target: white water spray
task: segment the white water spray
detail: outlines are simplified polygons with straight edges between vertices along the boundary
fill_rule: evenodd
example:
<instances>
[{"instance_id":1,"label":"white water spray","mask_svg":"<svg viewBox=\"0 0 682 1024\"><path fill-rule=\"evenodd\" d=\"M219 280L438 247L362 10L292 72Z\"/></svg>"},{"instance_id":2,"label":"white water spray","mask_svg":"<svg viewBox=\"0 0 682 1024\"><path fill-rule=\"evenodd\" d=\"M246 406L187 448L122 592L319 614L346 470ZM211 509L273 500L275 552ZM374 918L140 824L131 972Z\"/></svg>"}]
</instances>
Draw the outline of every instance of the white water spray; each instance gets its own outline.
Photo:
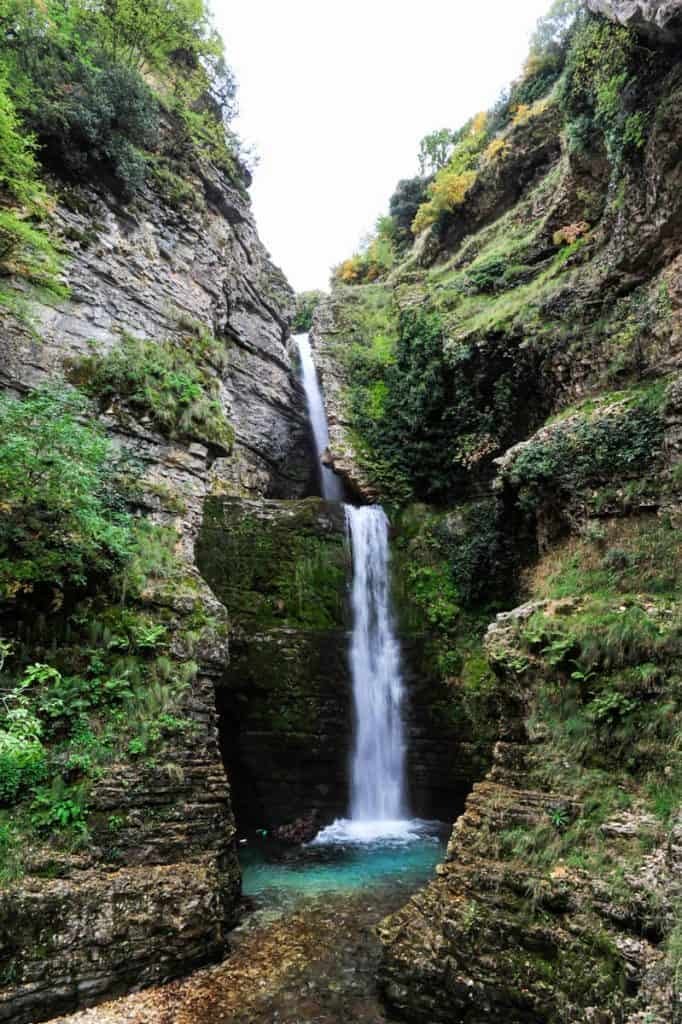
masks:
<instances>
[{"instance_id":1,"label":"white water spray","mask_svg":"<svg viewBox=\"0 0 682 1024\"><path fill-rule=\"evenodd\" d=\"M318 462L322 498L331 501L343 501L343 487L340 478L328 467L322 464L320 460L329 444L328 426L322 393L312 355L311 345L307 333L295 336L301 362L302 379Z\"/></svg>"}]
</instances>

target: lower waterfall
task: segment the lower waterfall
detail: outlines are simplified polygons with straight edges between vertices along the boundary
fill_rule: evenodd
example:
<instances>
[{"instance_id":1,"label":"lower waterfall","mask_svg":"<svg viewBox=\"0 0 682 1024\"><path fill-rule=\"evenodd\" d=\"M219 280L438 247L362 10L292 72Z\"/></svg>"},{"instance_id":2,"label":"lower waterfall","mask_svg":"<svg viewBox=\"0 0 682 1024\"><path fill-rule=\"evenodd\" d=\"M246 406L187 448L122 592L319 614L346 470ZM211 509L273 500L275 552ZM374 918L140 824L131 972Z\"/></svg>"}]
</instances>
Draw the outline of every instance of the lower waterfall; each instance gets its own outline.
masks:
<instances>
[{"instance_id":1,"label":"lower waterfall","mask_svg":"<svg viewBox=\"0 0 682 1024\"><path fill-rule=\"evenodd\" d=\"M350 658L355 714L355 743L352 761L351 788L351 820L360 823L396 822L405 816L405 745L402 715L403 691L400 649L393 622L390 603L388 519L380 506L357 508L346 506L346 518L353 556L353 580L352 593L353 629L350 650Z\"/></svg>"}]
</instances>

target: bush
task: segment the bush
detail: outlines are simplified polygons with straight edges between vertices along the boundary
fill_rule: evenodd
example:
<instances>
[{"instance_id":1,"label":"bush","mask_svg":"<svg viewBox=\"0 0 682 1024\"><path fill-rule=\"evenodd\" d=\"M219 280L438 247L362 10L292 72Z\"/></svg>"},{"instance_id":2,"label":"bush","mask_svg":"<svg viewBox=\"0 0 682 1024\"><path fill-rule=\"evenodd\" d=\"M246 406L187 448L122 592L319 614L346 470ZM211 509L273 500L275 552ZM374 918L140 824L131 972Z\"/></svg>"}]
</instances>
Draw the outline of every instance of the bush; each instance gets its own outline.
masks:
<instances>
[{"instance_id":1,"label":"bush","mask_svg":"<svg viewBox=\"0 0 682 1024\"><path fill-rule=\"evenodd\" d=\"M403 311L398 321L398 336L388 361L377 360L373 347L356 345L348 353L351 422L367 470L386 496L401 503L412 498L437 501L448 500L466 486L472 468L486 474L494 454L517 438L525 424L523 396L528 371L525 360L517 351L499 348L494 363L482 363L469 349L456 357L445 349L442 314L424 306ZM385 386L378 392L377 381L383 381ZM374 401L379 392L381 403Z\"/></svg>"},{"instance_id":2,"label":"bush","mask_svg":"<svg viewBox=\"0 0 682 1024\"><path fill-rule=\"evenodd\" d=\"M488 140L488 115L482 111L464 125L458 132L453 135L454 148L448 161L437 173L428 187L428 200L420 205L411 227L413 235L417 235L439 219L442 215L451 213L463 203L477 176L476 172L481 154Z\"/></svg>"},{"instance_id":3,"label":"bush","mask_svg":"<svg viewBox=\"0 0 682 1024\"><path fill-rule=\"evenodd\" d=\"M30 210L43 209L47 206L47 195L38 177L38 167L35 157L35 140L25 133L8 92L7 83L0 76L0 185L20 204Z\"/></svg>"},{"instance_id":4,"label":"bush","mask_svg":"<svg viewBox=\"0 0 682 1024\"><path fill-rule=\"evenodd\" d=\"M44 779L47 771L45 750L40 740L36 738L29 738L17 736L0 728L0 803L7 804L13 803L24 793Z\"/></svg>"},{"instance_id":5,"label":"bush","mask_svg":"<svg viewBox=\"0 0 682 1024\"><path fill-rule=\"evenodd\" d=\"M25 119L42 144L44 157L54 166L74 177L111 177L113 186L128 198L143 185L146 175L146 159L139 149L154 149L159 139L159 107L149 88L136 71L123 65L107 64L102 67L94 67L79 59L48 62L43 79L34 86L30 109L25 112Z\"/></svg>"},{"instance_id":6,"label":"bush","mask_svg":"<svg viewBox=\"0 0 682 1024\"><path fill-rule=\"evenodd\" d=\"M413 239L411 227L420 206L428 200L428 186L432 178L416 177L399 181L389 203L389 212L395 226L395 239L398 250L402 252L411 246Z\"/></svg>"},{"instance_id":7,"label":"bush","mask_svg":"<svg viewBox=\"0 0 682 1024\"><path fill-rule=\"evenodd\" d=\"M176 116L173 144L187 157L201 152L241 183L243 169L239 163L238 144L227 127L236 110L234 76L224 60L222 42L211 26L204 0L152 0L144 5L98 1L84 5L76 2L38 4L31 0L5 0L0 16L5 38L0 47L0 76L4 75L14 111L41 144L40 157L59 173L74 177L90 176L108 181L123 197L131 197L145 180L146 162L142 150L154 150L159 140L159 101ZM11 117L0 102L0 126ZM153 70L154 93L147 83Z\"/></svg>"},{"instance_id":8,"label":"bush","mask_svg":"<svg viewBox=\"0 0 682 1024\"><path fill-rule=\"evenodd\" d=\"M296 299L296 310L291 330L293 334L305 333L309 332L312 326L312 321L315 310L324 297L324 293L320 291L308 291L297 294Z\"/></svg>"},{"instance_id":9,"label":"bush","mask_svg":"<svg viewBox=\"0 0 682 1024\"><path fill-rule=\"evenodd\" d=\"M72 377L88 394L98 399L104 408L119 399L134 411L150 417L154 425L169 437L194 438L229 453L235 434L224 413L220 400L219 381L211 366L223 367L226 357L225 348L209 335L201 333L198 337L189 335L182 341L156 342L125 336L119 345L106 354L96 353L73 364L71 371Z\"/></svg>"},{"instance_id":10,"label":"bush","mask_svg":"<svg viewBox=\"0 0 682 1024\"><path fill-rule=\"evenodd\" d=\"M412 230L415 235L419 234L429 226L437 221L441 214L453 212L457 207L462 205L477 176L474 171L459 172L452 168L445 168L437 174L429 190L430 198L428 202L420 206L412 226Z\"/></svg>"},{"instance_id":11,"label":"bush","mask_svg":"<svg viewBox=\"0 0 682 1024\"><path fill-rule=\"evenodd\" d=\"M130 537L130 518L122 511L112 483L117 469L110 443L98 426L81 422L90 409L84 397L63 387L56 386L38 391L23 400L0 396L0 489L3 515L0 519L0 598L8 599L43 585L55 587L83 586L90 574L108 574L128 556Z\"/></svg>"},{"instance_id":12,"label":"bush","mask_svg":"<svg viewBox=\"0 0 682 1024\"><path fill-rule=\"evenodd\" d=\"M545 434L530 440L517 454L509 466L503 470L503 477L518 491L522 507L534 509L548 493L556 503L561 493L574 497L581 488L614 478L623 479L651 465L655 460L663 441L663 425L660 408L662 401L659 387L655 387L625 399L615 408L606 406L566 424L558 423Z\"/></svg>"},{"instance_id":13,"label":"bush","mask_svg":"<svg viewBox=\"0 0 682 1024\"><path fill-rule=\"evenodd\" d=\"M581 18L572 37L566 61L566 76L563 88L563 102L567 117L569 145L573 151L584 151L590 143L591 135L596 131L602 134L611 161L617 168L624 155L631 154L642 148L646 140L648 125L646 107L650 97L647 87L649 75L667 58L658 51L649 51L635 32L598 17Z\"/></svg>"},{"instance_id":14,"label":"bush","mask_svg":"<svg viewBox=\"0 0 682 1024\"><path fill-rule=\"evenodd\" d=\"M360 251L334 269L332 280L344 284L354 284L371 283L385 277L394 265L396 255L395 238L395 226L392 218L385 216L378 219L373 233L366 238Z\"/></svg>"},{"instance_id":15,"label":"bush","mask_svg":"<svg viewBox=\"0 0 682 1024\"><path fill-rule=\"evenodd\" d=\"M8 92L7 84L0 74L0 186L22 209L0 209L0 273L5 274L17 274L60 295L67 293L59 281L60 259L46 232L29 222L29 217L43 216L49 208L48 195L38 176L38 166L34 155L35 145L34 138L25 132Z\"/></svg>"}]
</instances>

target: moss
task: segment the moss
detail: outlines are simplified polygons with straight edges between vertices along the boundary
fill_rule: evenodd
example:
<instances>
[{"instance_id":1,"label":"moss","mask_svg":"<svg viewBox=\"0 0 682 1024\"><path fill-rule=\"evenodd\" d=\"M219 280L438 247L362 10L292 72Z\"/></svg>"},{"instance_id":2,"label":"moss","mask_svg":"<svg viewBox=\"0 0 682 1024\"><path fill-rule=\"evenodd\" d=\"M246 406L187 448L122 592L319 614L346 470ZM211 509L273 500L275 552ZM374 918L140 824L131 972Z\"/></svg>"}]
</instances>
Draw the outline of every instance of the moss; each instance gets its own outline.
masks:
<instances>
[{"instance_id":1,"label":"moss","mask_svg":"<svg viewBox=\"0 0 682 1024\"><path fill-rule=\"evenodd\" d=\"M585 489L615 478L621 484L655 464L661 457L664 431L663 414L666 383L659 381L651 385L623 392L601 395L597 401L566 411L558 421L512 452L503 465L500 475L502 481L515 489L522 507L531 510L549 498L557 503L561 496L569 500Z\"/></svg>"},{"instance_id":2,"label":"moss","mask_svg":"<svg viewBox=\"0 0 682 1024\"><path fill-rule=\"evenodd\" d=\"M263 517L248 503L216 498L206 504L203 526L197 547L198 563L215 592L225 604L233 620L250 628L293 627L315 630L324 630L344 626L346 621L346 585L348 566L343 523L340 518L328 525L324 519L326 506L317 500L277 504L276 511L266 505Z\"/></svg>"}]
</instances>

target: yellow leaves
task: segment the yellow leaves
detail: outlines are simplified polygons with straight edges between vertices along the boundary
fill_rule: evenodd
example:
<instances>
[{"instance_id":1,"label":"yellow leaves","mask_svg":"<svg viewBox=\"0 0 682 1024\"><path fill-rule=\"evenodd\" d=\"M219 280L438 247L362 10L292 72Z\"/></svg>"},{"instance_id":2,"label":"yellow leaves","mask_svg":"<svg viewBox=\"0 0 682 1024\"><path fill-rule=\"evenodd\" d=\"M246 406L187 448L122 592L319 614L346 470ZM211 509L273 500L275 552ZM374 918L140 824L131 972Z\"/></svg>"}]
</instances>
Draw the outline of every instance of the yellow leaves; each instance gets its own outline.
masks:
<instances>
[{"instance_id":1,"label":"yellow leaves","mask_svg":"<svg viewBox=\"0 0 682 1024\"><path fill-rule=\"evenodd\" d=\"M509 143L504 139L497 137L490 142L483 154L483 160L487 163L496 163L502 161L510 149Z\"/></svg>"},{"instance_id":2,"label":"yellow leaves","mask_svg":"<svg viewBox=\"0 0 682 1024\"><path fill-rule=\"evenodd\" d=\"M354 256L341 263L339 267L335 270L334 275L336 279L347 284L352 284L356 282L360 275L360 262L357 256Z\"/></svg>"},{"instance_id":3,"label":"yellow leaves","mask_svg":"<svg viewBox=\"0 0 682 1024\"><path fill-rule=\"evenodd\" d=\"M451 212L463 203L477 176L475 170L458 172L449 166L440 171L430 187L431 199L420 206L412 224L413 234L418 235L437 220L441 213Z\"/></svg>"},{"instance_id":4,"label":"yellow leaves","mask_svg":"<svg viewBox=\"0 0 682 1024\"><path fill-rule=\"evenodd\" d=\"M515 109L513 116L513 124L516 125L522 124L529 120L531 115L531 106L526 104L519 104Z\"/></svg>"},{"instance_id":5,"label":"yellow leaves","mask_svg":"<svg viewBox=\"0 0 682 1024\"><path fill-rule=\"evenodd\" d=\"M429 227L436 221L438 214L429 201L420 206L414 219L411 226L412 233L416 236L420 234Z\"/></svg>"},{"instance_id":6,"label":"yellow leaves","mask_svg":"<svg viewBox=\"0 0 682 1024\"><path fill-rule=\"evenodd\" d=\"M536 101L533 105L519 104L515 109L512 123L515 125L525 124L532 119L541 115L548 107L550 100L547 98Z\"/></svg>"},{"instance_id":7,"label":"yellow leaves","mask_svg":"<svg viewBox=\"0 0 682 1024\"><path fill-rule=\"evenodd\" d=\"M471 127L471 135L480 135L486 130L488 118L488 115L486 111L482 111L477 113L472 120Z\"/></svg>"},{"instance_id":8,"label":"yellow leaves","mask_svg":"<svg viewBox=\"0 0 682 1024\"><path fill-rule=\"evenodd\" d=\"M445 211L450 211L463 202L476 177L476 171L468 171L461 173L452 172L446 169L438 175L432 186L432 201L435 205L438 212Z\"/></svg>"}]
</instances>

